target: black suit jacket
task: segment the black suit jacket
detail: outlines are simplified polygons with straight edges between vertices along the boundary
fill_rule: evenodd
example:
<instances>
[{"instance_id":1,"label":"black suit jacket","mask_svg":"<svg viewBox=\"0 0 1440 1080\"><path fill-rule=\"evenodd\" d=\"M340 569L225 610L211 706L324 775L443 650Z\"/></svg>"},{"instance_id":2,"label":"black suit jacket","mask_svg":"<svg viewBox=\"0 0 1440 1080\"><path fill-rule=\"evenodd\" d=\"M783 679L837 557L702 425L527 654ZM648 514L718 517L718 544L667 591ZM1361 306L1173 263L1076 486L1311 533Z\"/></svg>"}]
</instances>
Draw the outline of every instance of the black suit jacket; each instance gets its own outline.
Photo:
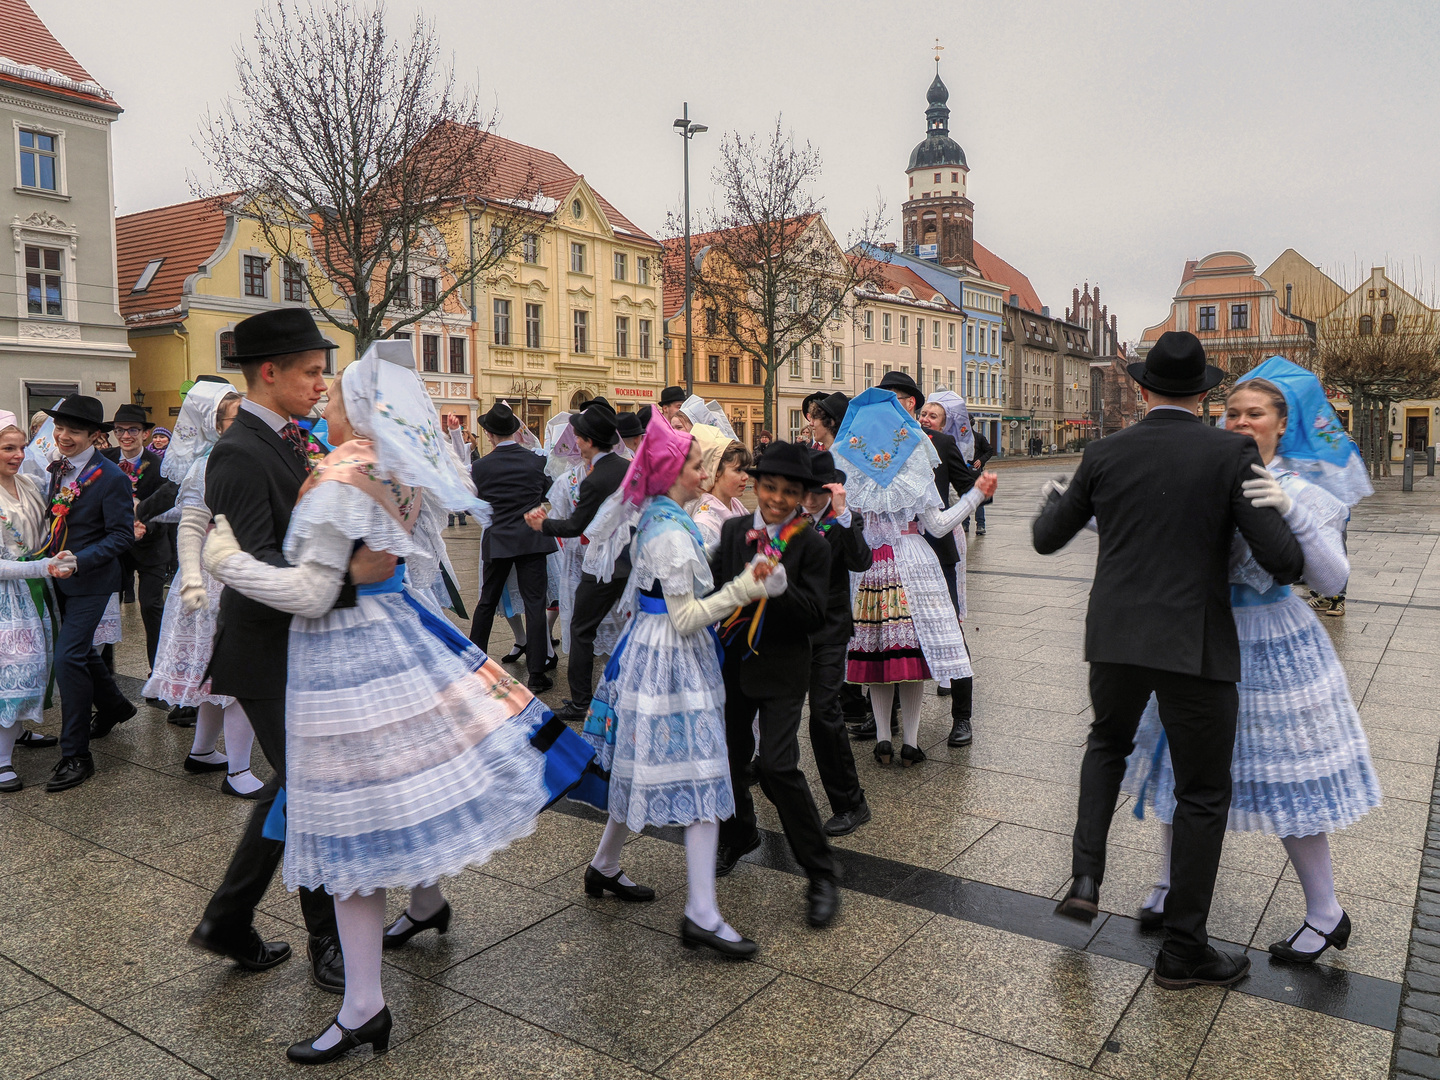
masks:
<instances>
[{"instance_id":1,"label":"black suit jacket","mask_svg":"<svg viewBox=\"0 0 1440 1080\"><path fill-rule=\"evenodd\" d=\"M944 507L948 508L951 504L950 492L953 488L957 499L973 486L974 478L961 454L956 440L946 433L926 430L941 460L934 471L934 482ZM922 532L922 536L931 547L941 565L953 565L959 562L958 549L952 533L947 533L941 537L933 537L927 532Z\"/></svg>"},{"instance_id":2,"label":"black suit jacket","mask_svg":"<svg viewBox=\"0 0 1440 1080\"><path fill-rule=\"evenodd\" d=\"M134 496L139 502L134 515L144 521L173 507L179 487L161 475L161 458L145 448L140 457L141 474L138 481L132 484ZM146 536L132 544L127 554L132 564L149 567L163 567L169 565L171 557L169 525L147 525ZM118 447L111 447L100 452L119 467L121 452Z\"/></svg>"},{"instance_id":3,"label":"black suit jacket","mask_svg":"<svg viewBox=\"0 0 1440 1080\"><path fill-rule=\"evenodd\" d=\"M1034 547L1043 555L1059 550L1094 516L1099 530L1099 552L1086 622L1086 660L1130 664L1231 682L1241 678L1240 653L1230 602L1228 567L1233 536L1237 527L1262 567L1282 584L1300 579L1304 554L1283 518L1273 508L1254 508L1240 489L1261 459L1252 438L1208 426L1192 414L1172 409L1152 410L1142 422L1088 445L1066 494L1051 499L1032 525Z\"/></svg>"},{"instance_id":4,"label":"black suit jacket","mask_svg":"<svg viewBox=\"0 0 1440 1080\"><path fill-rule=\"evenodd\" d=\"M814 644L834 644L848 642L853 633L853 616L850 581L850 572L862 573L870 567L873 561L873 553L866 543L863 534L863 523L859 514L852 511L850 528L844 528L836 522L824 536L830 548L831 562L828 597L825 620L821 628L810 636Z\"/></svg>"},{"instance_id":5,"label":"black suit jacket","mask_svg":"<svg viewBox=\"0 0 1440 1080\"><path fill-rule=\"evenodd\" d=\"M76 558L78 565L76 573L65 579L51 579L58 591L68 596L101 595L117 592L121 586L120 556L129 550L134 541L133 493L130 480L116 464L100 452L92 455L83 472L87 473L98 463L102 470L79 494L68 512L64 545ZM65 479L68 484L79 479L74 473Z\"/></svg>"},{"instance_id":6,"label":"black suit jacket","mask_svg":"<svg viewBox=\"0 0 1440 1080\"><path fill-rule=\"evenodd\" d=\"M561 519L546 519L542 524L542 531L547 536L569 538L581 536L588 527L605 500L619 488L631 462L611 452L599 460L579 486L575 509L569 517ZM629 548L617 559L613 578L627 577L630 570Z\"/></svg>"},{"instance_id":7,"label":"black suit jacket","mask_svg":"<svg viewBox=\"0 0 1440 1080\"><path fill-rule=\"evenodd\" d=\"M554 539L530 528L524 521L524 514L543 503L549 484L544 458L517 444L496 446L472 465L472 475L479 497L491 505L492 523L482 534L481 556L484 561L535 554L546 555L559 549Z\"/></svg>"},{"instance_id":8,"label":"black suit jacket","mask_svg":"<svg viewBox=\"0 0 1440 1080\"><path fill-rule=\"evenodd\" d=\"M786 571L788 586L784 593L767 601L761 633L756 642L757 654L749 656L745 631L738 632L726 647L726 678L738 677L741 691L755 697L773 697L792 691L804 696L811 662L810 635L824 627L830 586L831 554L828 542L808 526L793 537L779 561ZM754 522L752 513L731 517L723 524L720 541L710 566L717 587L733 579L754 557L758 545L745 539ZM758 602L748 605L744 613L753 618Z\"/></svg>"}]
</instances>

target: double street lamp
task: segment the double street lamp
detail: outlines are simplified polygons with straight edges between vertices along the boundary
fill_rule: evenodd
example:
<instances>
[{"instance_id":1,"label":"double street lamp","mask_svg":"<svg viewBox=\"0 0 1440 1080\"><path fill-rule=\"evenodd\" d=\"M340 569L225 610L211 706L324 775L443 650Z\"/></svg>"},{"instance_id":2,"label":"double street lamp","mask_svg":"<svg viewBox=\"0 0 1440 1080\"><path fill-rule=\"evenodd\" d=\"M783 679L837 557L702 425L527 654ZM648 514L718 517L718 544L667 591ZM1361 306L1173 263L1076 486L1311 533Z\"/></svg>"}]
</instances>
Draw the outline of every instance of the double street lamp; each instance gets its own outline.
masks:
<instances>
[{"instance_id":1,"label":"double street lamp","mask_svg":"<svg viewBox=\"0 0 1440 1080\"><path fill-rule=\"evenodd\" d=\"M684 381L687 395L693 392L692 304L692 256L691 252L689 174L689 143L694 135L708 130L707 126L691 122L688 117L688 101L683 106L683 116L675 120L672 126L684 138L684 285L685 347L683 363Z\"/></svg>"}]
</instances>

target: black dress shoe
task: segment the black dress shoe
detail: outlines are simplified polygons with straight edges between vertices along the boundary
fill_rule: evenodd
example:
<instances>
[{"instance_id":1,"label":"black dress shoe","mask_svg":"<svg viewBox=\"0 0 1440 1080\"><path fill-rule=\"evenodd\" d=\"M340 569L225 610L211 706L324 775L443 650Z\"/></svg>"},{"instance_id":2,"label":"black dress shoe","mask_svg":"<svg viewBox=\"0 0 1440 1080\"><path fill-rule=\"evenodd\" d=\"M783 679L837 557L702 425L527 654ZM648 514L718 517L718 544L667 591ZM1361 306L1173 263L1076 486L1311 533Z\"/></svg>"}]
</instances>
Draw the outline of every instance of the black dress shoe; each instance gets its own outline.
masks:
<instances>
[{"instance_id":1,"label":"black dress shoe","mask_svg":"<svg viewBox=\"0 0 1440 1080\"><path fill-rule=\"evenodd\" d=\"M760 771L758 761L758 757L752 759L746 764L744 775L744 781L747 787L754 787L760 783Z\"/></svg>"},{"instance_id":2,"label":"black dress shoe","mask_svg":"<svg viewBox=\"0 0 1440 1080\"><path fill-rule=\"evenodd\" d=\"M552 654L548 656L543 670L548 672L554 670L558 667L558 654Z\"/></svg>"},{"instance_id":3,"label":"black dress shoe","mask_svg":"<svg viewBox=\"0 0 1440 1080\"><path fill-rule=\"evenodd\" d=\"M937 685L937 697L947 697L951 696L951 689L948 685L944 686Z\"/></svg>"},{"instance_id":4,"label":"black dress shoe","mask_svg":"<svg viewBox=\"0 0 1440 1080\"><path fill-rule=\"evenodd\" d=\"M228 761L224 760L217 762L206 762L192 754L188 754L184 764L185 771L191 773L202 774L228 770Z\"/></svg>"},{"instance_id":5,"label":"black dress shoe","mask_svg":"<svg viewBox=\"0 0 1440 1080\"><path fill-rule=\"evenodd\" d=\"M447 934L452 915L452 909L447 900L440 910L427 919L417 921L410 917L408 910L399 918L386 927L382 939L382 947L387 950L400 948L412 937L425 930L434 929L441 935ZM402 918L408 923L405 929L392 933L393 929L400 923Z\"/></svg>"},{"instance_id":6,"label":"black dress shoe","mask_svg":"<svg viewBox=\"0 0 1440 1080\"><path fill-rule=\"evenodd\" d=\"M588 705L582 707L567 699L559 709L554 710L554 716L565 723L583 723L587 717L589 712Z\"/></svg>"},{"instance_id":7,"label":"black dress shoe","mask_svg":"<svg viewBox=\"0 0 1440 1080\"><path fill-rule=\"evenodd\" d=\"M58 737L51 735L42 735L31 730L25 730L16 740L14 745L32 749L46 748L58 745Z\"/></svg>"},{"instance_id":8,"label":"black dress shoe","mask_svg":"<svg viewBox=\"0 0 1440 1080\"><path fill-rule=\"evenodd\" d=\"M637 884L626 885L620 879L623 875L623 871L611 877L607 877L592 865L587 867L584 876L584 892L592 898L600 898L608 891L621 900L632 902L642 902L654 900L656 894L652 888Z\"/></svg>"},{"instance_id":9,"label":"black dress shoe","mask_svg":"<svg viewBox=\"0 0 1440 1080\"><path fill-rule=\"evenodd\" d=\"M754 941L743 937L738 941L730 941L719 936L716 932L705 930L686 916L681 918L680 933L682 944L689 949L694 949L703 945L731 958L744 959L754 956L758 951L758 946Z\"/></svg>"},{"instance_id":10,"label":"black dress shoe","mask_svg":"<svg viewBox=\"0 0 1440 1080\"><path fill-rule=\"evenodd\" d=\"M1347 947L1352 928L1351 919L1342 909L1341 919L1333 931L1325 933L1307 922L1288 939L1271 944L1268 949L1271 955L1277 958L1294 963L1311 964L1331 946L1342 951ZM1307 928L1323 939L1325 943L1321 948L1312 952L1305 952L1294 949L1295 942Z\"/></svg>"},{"instance_id":11,"label":"black dress shoe","mask_svg":"<svg viewBox=\"0 0 1440 1080\"><path fill-rule=\"evenodd\" d=\"M503 664L512 664L518 662L524 655L527 648L523 645L515 645L512 650L501 658L499 662Z\"/></svg>"},{"instance_id":12,"label":"black dress shoe","mask_svg":"<svg viewBox=\"0 0 1440 1080\"><path fill-rule=\"evenodd\" d=\"M970 718L959 718L953 720L952 729L947 739L947 746L954 748L968 746L973 740L972 726Z\"/></svg>"},{"instance_id":13,"label":"black dress shoe","mask_svg":"<svg viewBox=\"0 0 1440 1080\"><path fill-rule=\"evenodd\" d=\"M1164 914L1163 909L1158 909L1142 906L1137 913L1137 918L1141 932L1149 933L1157 932L1163 929L1164 921Z\"/></svg>"},{"instance_id":14,"label":"black dress shoe","mask_svg":"<svg viewBox=\"0 0 1440 1080\"><path fill-rule=\"evenodd\" d=\"M825 928L832 922L840 907L840 891L835 882L827 878L811 878L807 893L807 923L814 928Z\"/></svg>"},{"instance_id":15,"label":"black dress shoe","mask_svg":"<svg viewBox=\"0 0 1440 1080\"><path fill-rule=\"evenodd\" d=\"M102 738L108 735L114 727L127 721L138 713L136 706L126 700L123 706L103 713L97 712L92 719L90 737L94 739Z\"/></svg>"},{"instance_id":16,"label":"black dress shoe","mask_svg":"<svg viewBox=\"0 0 1440 1080\"><path fill-rule=\"evenodd\" d=\"M873 715L859 725L849 729L850 738L854 741L869 741L877 738L877 727Z\"/></svg>"},{"instance_id":17,"label":"black dress shoe","mask_svg":"<svg viewBox=\"0 0 1440 1080\"><path fill-rule=\"evenodd\" d=\"M167 722L179 727L191 728L195 726L198 713L197 707L176 706L167 713Z\"/></svg>"},{"instance_id":18,"label":"black dress shoe","mask_svg":"<svg viewBox=\"0 0 1440 1080\"><path fill-rule=\"evenodd\" d=\"M1196 960L1186 960L1174 957L1162 947L1156 958L1153 981L1160 987L1171 990L1179 990L1202 986L1229 986L1238 982L1248 974L1250 961L1247 955L1222 953L1207 945L1206 955Z\"/></svg>"},{"instance_id":19,"label":"black dress shoe","mask_svg":"<svg viewBox=\"0 0 1440 1080\"><path fill-rule=\"evenodd\" d=\"M344 994L345 983L343 959L339 942L337 937L310 935L308 945L308 953L311 964L311 983L319 989L335 994Z\"/></svg>"},{"instance_id":20,"label":"black dress shoe","mask_svg":"<svg viewBox=\"0 0 1440 1080\"><path fill-rule=\"evenodd\" d=\"M203 919L189 938L190 945L230 958L242 967L254 971L262 971L272 968L288 959L292 951L290 945L284 942L264 942L252 925L238 936L224 934L219 926L209 919Z\"/></svg>"},{"instance_id":21,"label":"black dress shoe","mask_svg":"<svg viewBox=\"0 0 1440 1080\"><path fill-rule=\"evenodd\" d=\"M55 793L73 788L81 784L95 773L93 758L87 755L83 757L61 757L46 785L47 792Z\"/></svg>"},{"instance_id":22,"label":"black dress shoe","mask_svg":"<svg viewBox=\"0 0 1440 1080\"><path fill-rule=\"evenodd\" d=\"M757 832L749 842L738 845L721 844L717 853L716 876L723 877L730 874L743 856L758 849L761 844L760 836Z\"/></svg>"},{"instance_id":23,"label":"black dress shoe","mask_svg":"<svg viewBox=\"0 0 1440 1080\"><path fill-rule=\"evenodd\" d=\"M532 694L537 695L547 692L553 688L554 683L551 678L542 673L531 673L527 681L527 688Z\"/></svg>"},{"instance_id":24,"label":"black dress shoe","mask_svg":"<svg viewBox=\"0 0 1440 1080\"><path fill-rule=\"evenodd\" d=\"M1057 906L1055 910L1057 914L1088 923L1092 922L1098 915L1098 885L1092 876L1082 875L1075 878L1067 895Z\"/></svg>"},{"instance_id":25,"label":"black dress shoe","mask_svg":"<svg viewBox=\"0 0 1440 1080\"><path fill-rule=\"evenodd\" d=\"M355 1029L348 1029L339 1023L338 1016L314 1039L307 1042L298 1042L287 1048L287 1058L293 1062L308 1065L324 1064L335 1060L352 1050L369 1043L377 1055L388 1050L393 1020L390 1011L386 1005L373 1017ZM342 1033L341 1038L332 1046L324 1050L316 1050L314 1043L328 1032L331 1026L338 1027Z\"/></svg>"},{"instance_id":26,"label":"black dress shoe","mask_svg":"<svg viewBox=\"0 0 1440 1080\"><path fill-rule=\"evenodd\" d=\"M872 814L867 802L863 800L854 808L832 816L822 827L825 834L830 837L838 837L851 834L872 819Z\"/></svg>"}]
</instances>

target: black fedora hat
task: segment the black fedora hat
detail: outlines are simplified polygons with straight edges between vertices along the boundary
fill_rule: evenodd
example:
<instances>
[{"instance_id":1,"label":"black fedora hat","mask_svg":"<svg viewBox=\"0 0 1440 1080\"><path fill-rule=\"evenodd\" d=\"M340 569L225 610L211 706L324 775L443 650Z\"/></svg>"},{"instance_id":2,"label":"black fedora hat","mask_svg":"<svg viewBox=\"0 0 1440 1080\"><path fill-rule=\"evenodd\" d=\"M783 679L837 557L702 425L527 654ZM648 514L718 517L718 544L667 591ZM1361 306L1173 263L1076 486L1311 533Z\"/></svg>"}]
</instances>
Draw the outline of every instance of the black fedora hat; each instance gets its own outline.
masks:
<instances>
[{"instance_id":1,"label":"black fedora hat","mask_svg":"<svg viewBox=\"0 0 1440 1080\"><path fill-rule=\"evenodd\" d=\"M916 401L917 407L924 402L924 393L907 373L898 371L892 371L884 374L878 385L878 389L889 390L897 394L913 397Z\"/></svg>"},{"instance_id":2,"label":"black fedora hat","mask_svg":"<svg viewBox=\"0 0 1440 1080\"><path fill-rule=\"evenodd\" d=\"M119 406L111 422L111 426L123 423L137 423L148 429L156 426L142 406L127 403Z\"/></svg>"},{"instance_id":3,"label":"black fedora hat","mask_svg":"<svg viewBox=\"0 0 1440 1080\"><path fill-rule=\"evenodd\" d=\"M823 391L818 391L808 395L803 399L802 404L801 414L805 419L809 418L812 407L819 402L824 400L828 395Z\"/></svg>"},{"instance_id":4,"label":"black fedora hat","mask_svg":"<svg viewBox=\"0 0 1440 1080\"><path fill-rule=\"evenodd\" d=\"M609 403L600 398L596 398L587 403L583 409L571 416L571 424L576 434L589 440L601 448L606 449L614 445L617 429L617 415Z\"/></svg>"},{"instance_id":5,"label":"black fedora hat","mask_svg":"<svg viewBox=\"0 0 1440 1080\"><path fill-rule=\"evenodd\" d=\"M1138 384L1159 394L1174 397L1188 397L1207 392L1223 381L1227 373L1222 368L1207 364L1203 345L1195 335L1185 331L1167 331L1160 336L1143 361L1129 364L1128 372Z\"/></svg>"},{"instance_id":6,"label":"black fedora hat","mask_svg":"<svg viewBox=\"0 0 1440 1080\"><path fill-rule=\"evenodd\" d=\"M780 441L767 444L753 467L746 470L753 478L758 479L765 475L773 475L795 480L801 482L807 491L818 490L823 486L813 473L809 451L800 444Z\"/></svg>"},{"instance_id":7,"label":"black fedora hat","mask_svg":"<svg viewBox=\"0 0 1440 1080\"><path fill-rule=\"evenodd\" d=\"M639 409L636 415L642 430L647 429L653 415L653 408L651 404L646 404Z\"/></svg>"},{"instance_id":8,"label":"black fedora hat","mask_svg":"<svg viewBox=\"0 0 1440 1080\"><path fill-rule=\"evenodd\" d=\"M489 411L479 417L479 425L486 431L501 437L513 435L521 426L520 420L513 412L506 402L497 400Z\"/></svg>"},{"instance_id":9,"label":"black fedora hat","mask_svg":"<svg viewBox=\"0 0 1440 1080\"><path fill-rule=\"evenodd\" d=\"M827 450L811 450L811 468L816 481L822 485L835 483L844 484L846 480L845 472L836 468L834 458L831 452Z\"/></svg>"},{"instance_id":10,"label":"black fedora hat","mask_svg":"<svg viewBox=\"0 0 1440 1080\"><path fill-rule=\"evenodd\" d=\"M48 415L57 420L70 421L101 432L108 432L112 430L113 424L105 422L102 403L96 398L82 395L72 395L62 400L52 409L44 410Z\"/></svg>"},{"instance_id":11,"label":"black fedora hat","mask_svg":"<svg viewBox=\"0 0 1440 1080\"><path fill-rule=\"evenodd\" d=\"M309 309L291 307L262 312L242 320L234 328L235 353L229 359L235 362L242 363L315 350L334 350L338 345L322 336Z\"/></svg>"},{"instance_id":12,"label":"black fedora hat","mask_svg":"<svg viewBox=\"0 0 1440 1080\"><path fill-rule=\"evenodd\" d=\"M829 395L819 402L819 408L834 421L837 431L846 414L850 400L843 392L836 392Z\"/></svg>"},{"instance_id":13,"label":"black fedora hat","mask_svg":"<svg viewBox=\"0 0 1440 1080\"><path fill-rule=\"evenodd\" d=\"M640 437L644 430L641 419L635 412L623 412L618 414L616 421L616 433L622 438L633 438Z\"/></svg>"},{"instance_id":14,"label":"black fedora hat","mask_svg":"<svg viewBox=\"0 0 1440 1080\"><path fill-rule=\"evenodd\" d=\"M679 404L684 402L688 396L684 388L677 386L670 386L663 389L658 400L659 405Z\"/></svg>"}]
</instances>

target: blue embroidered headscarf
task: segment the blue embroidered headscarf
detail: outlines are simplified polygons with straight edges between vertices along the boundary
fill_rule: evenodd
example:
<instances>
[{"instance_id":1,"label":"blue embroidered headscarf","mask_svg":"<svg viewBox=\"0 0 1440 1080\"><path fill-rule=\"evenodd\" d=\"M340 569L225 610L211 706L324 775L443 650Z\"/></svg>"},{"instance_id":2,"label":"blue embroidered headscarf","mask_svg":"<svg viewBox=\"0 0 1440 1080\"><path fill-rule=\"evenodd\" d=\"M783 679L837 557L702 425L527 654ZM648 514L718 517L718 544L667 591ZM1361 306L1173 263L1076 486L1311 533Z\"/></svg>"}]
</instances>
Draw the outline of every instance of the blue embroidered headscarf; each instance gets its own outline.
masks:
<instances>
[{"instance_id":1,"label":"blue embroidered headscarf","mask_svg":"<svg viewBox=\"0 0 1440 1080\"><path fill-rule=\"evenodd\" d=\"M913 452L928 440L918 422L900 405L894 392L870 387L851 401L832 448L832 452L883 488L889 485Z\"/></svg>"}]
</instances>

